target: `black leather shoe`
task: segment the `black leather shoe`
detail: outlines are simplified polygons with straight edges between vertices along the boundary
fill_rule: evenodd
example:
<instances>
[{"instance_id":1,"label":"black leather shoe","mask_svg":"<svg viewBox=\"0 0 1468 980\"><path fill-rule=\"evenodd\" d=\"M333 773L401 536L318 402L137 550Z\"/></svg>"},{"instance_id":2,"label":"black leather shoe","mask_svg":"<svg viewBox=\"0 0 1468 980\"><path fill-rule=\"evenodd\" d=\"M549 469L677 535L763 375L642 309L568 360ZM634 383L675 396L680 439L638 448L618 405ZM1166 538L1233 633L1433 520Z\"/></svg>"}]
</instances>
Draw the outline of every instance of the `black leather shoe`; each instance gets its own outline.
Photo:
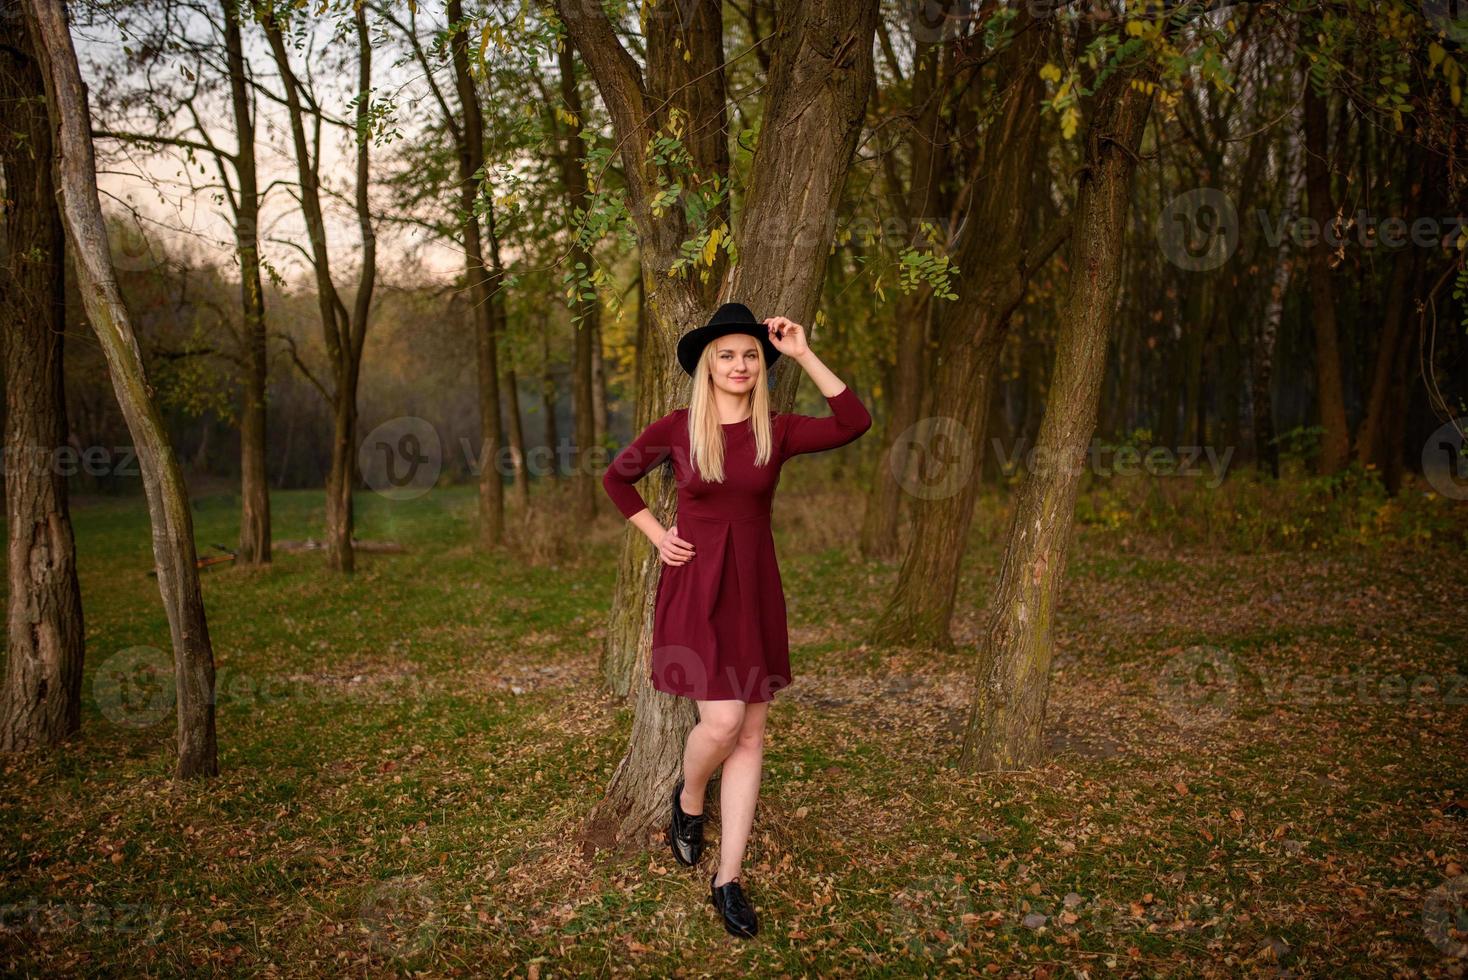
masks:
<instances>
[{"instance_id":1,"label":"black leather shoe","mask_svg":"<svg viewBox=\"0 0 1468 980\"><path fill-rule=\"evenodd\" d=\"M722 885L715 885L717 871L711 878L711 890L710 901L720 914L726 929L729 933L742 938L750 938L757 934L758 928L757 916L747 900L737 877Z\"/></svg>"},{"instance_id":2,"label":"black leather shoe","mask_svg":"<svg viewBox=\"0 0 1468 980\"><path fill-rule=\"evenodd\" d=\"M673 791L671 806L671 818L667 836L675 859L683 865L692 866L698 863L704 847L703 829L706 812L696 815L688 815L682 811L680 801L685 779L680 777Z\"/></svg>"}]
</instances>

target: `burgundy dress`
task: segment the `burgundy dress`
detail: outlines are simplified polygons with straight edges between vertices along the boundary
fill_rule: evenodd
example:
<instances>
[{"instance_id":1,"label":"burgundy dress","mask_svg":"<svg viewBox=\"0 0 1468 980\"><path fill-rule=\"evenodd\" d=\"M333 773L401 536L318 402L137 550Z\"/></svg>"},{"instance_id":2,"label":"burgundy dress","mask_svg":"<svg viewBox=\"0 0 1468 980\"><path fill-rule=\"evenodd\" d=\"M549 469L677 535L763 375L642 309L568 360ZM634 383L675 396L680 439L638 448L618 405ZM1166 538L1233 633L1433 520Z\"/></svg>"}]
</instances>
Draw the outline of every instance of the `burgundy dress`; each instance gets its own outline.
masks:
<instances>
[{"instance_id":1,"label":"burgundy dress","mask_svg":"<svg viewBox=\"0 0 1468 980\"><path fill-rule=\"evenodd\" d=\"M710 483L692 471L686 408L677 409L652 423L614 458L603 477L604 488L622 514L629 519L647 506L633 483L671 456L677 490L676 534L694 545L695 556L680 566L662 564L656 598L651 658L651 684L662 692L702 700L770 701L777 690L791 683L785 601L771 530L771 503L783 462L792 456L836 448L852 442L871 427L870 413L848 386L827 400L834 414L824 417L774 412L771 417L772 457L764 467L755 467L755 438L750 420L722 425L726 441L724 482Z\"/></svg>"}]
</instances>

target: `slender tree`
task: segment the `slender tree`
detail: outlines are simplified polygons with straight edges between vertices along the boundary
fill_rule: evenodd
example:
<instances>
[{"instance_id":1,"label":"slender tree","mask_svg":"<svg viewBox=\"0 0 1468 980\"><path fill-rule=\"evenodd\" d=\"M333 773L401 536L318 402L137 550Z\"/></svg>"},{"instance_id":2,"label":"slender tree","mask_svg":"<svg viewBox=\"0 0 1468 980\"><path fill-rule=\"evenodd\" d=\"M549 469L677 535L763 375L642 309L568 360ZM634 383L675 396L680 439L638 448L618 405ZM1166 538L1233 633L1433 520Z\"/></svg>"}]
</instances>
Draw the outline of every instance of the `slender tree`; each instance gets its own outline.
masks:
<instances>
[{"instance_id":1,"label":"slender tree","mask_svg":"<svg viewBox=\"0 0 1468 980\"><path fill-rule=\"evenodd\" d=\"M94 151L90 134L88 96L80 72L61 0L27 0L28 17L42 58L57 153L60 194L66 233L87 314L105 355L117 398L135 445L149 510L158 584L171 631L175 668L178 755L175 774L178 779L218 774L215 728L214 662L197 569L192 520L186 488L161 414L153 397L129 314L117 285L97 190Z\"/></svg>"}]
</instances>

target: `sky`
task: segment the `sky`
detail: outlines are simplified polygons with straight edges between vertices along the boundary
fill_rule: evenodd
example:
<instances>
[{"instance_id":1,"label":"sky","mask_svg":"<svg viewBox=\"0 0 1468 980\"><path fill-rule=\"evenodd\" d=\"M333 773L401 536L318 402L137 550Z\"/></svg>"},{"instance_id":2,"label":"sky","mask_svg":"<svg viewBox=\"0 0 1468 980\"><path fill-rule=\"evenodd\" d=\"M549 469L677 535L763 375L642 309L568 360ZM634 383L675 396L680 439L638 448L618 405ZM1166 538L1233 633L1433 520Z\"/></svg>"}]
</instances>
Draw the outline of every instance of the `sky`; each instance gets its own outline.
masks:
<instances>
[{"instance_id":1,"label":"sky","mask_svg":"<svg viewBox=\"0 0 1468 980\"><path fill-rule=\"evenodd\" d=\"M191 242L199 254L233 265L234 233L228 202L217 198L220 173L211 155L199 153L191 166L180 149L166 147L157 153L115 138L97 137L98 181L104 212L137 220L150 238ZM257 99L256 148L260 187L267 188L261 222L262 254L291 282L308 286L313 276L304 254L292 242L309 251L300 207L292 195L298 178L285 107L265 97ZM156 133L160 128L134 111L130 121L100 102L143 89L180 83L183 68L195 64L192 56L165 56L152 71L153 84L136 73L118 77L117 68L127 62L122 45L138 46L115 21L86 20L86 14L73 14L72 34L92 104L93 128ZM336 125L323 128L322 181L346 200L333 200L323 192L332 269L340 288L351 288L360 258L361 237L352 203L355 192L355 157L349 134ZM428 229L376 223L379 282L444 284L463 268L463 256L455 243L435 241ZM406 132L424 112L438 112L417 66L394 67L398 48L374 45L373 84L379 93L392 92L399 101L400 128ZM350 118L356 81L355 43L346 70L333 73L320 52L321 39L309 58L323 105L338 118ZM231 150L237 145L228 98L212 98L201 112L212 142ZM269 50L260 32L246 28L246 56L256 77L275 92L282 91ZM139 239L126 240L113 258L121 267L136 269L157 260ZM372 147L374 177L384 174L395 146ZM160 132L197 139L184 118ZM307 58L293 51L295 70L304 77ZM198 23L198 34L218 33ZM383 195L374 192L374 213Z\"/></svg>"}]
</instances>

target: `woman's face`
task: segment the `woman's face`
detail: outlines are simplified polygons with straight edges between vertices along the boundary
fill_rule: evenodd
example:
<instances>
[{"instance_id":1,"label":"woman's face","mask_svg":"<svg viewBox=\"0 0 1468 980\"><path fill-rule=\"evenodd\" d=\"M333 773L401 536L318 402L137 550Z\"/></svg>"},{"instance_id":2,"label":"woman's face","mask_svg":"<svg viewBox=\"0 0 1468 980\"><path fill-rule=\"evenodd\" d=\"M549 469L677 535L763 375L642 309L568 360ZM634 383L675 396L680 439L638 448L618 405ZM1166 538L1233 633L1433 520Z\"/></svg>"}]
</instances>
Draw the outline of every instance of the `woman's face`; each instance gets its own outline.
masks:
<instances>
[{"instance_id":1,"label":"woman's face","mask_svg":"<svg viewBox=\"0 0 1468 980\"><path fill-rule=\"evenodd\" d=\"M746 395L752 390L760 369L760 354L757 339L747 334L729 334L712 341L712 379L715 386L731 394Z\"/></svg>"}]
</instances>

